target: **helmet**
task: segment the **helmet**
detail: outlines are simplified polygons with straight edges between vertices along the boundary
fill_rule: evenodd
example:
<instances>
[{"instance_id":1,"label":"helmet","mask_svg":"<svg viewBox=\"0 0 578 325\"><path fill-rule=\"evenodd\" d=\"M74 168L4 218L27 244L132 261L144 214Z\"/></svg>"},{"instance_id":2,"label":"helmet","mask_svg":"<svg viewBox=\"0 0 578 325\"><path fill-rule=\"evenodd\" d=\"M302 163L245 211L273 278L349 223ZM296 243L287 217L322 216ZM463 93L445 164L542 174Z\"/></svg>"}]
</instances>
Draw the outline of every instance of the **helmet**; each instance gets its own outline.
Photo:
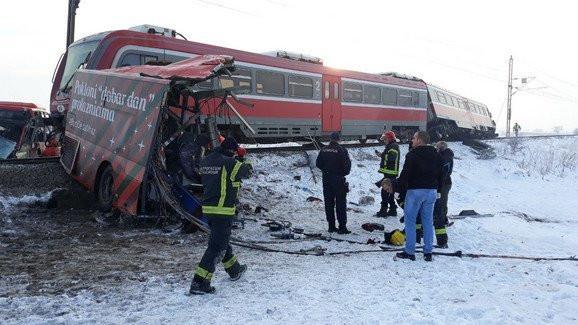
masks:
<instances>
[{"instance_id":1,"label":"helmet","mask_svg":"<svg viewBox=\"0 0 578 325\"><path fill-rule=\"evenodd\" d=\"M392 131L387 131L382 134L381 139L382 141L387 140L388 142L393 140L394 141L396 140L396 136L394 132Z\"/></svg>"},{"instance_id":2,"label":"helmet","mask_svg":"<svg viewBox=\"0 0 578 325\"><path fill-rule=\"evenodd\" d=\"M393 231L390 238L390 242L391 244L396 246L400 246L404 245L405 239L405 235L399 230L397 229Z\"/></svg>"}]
</instances>

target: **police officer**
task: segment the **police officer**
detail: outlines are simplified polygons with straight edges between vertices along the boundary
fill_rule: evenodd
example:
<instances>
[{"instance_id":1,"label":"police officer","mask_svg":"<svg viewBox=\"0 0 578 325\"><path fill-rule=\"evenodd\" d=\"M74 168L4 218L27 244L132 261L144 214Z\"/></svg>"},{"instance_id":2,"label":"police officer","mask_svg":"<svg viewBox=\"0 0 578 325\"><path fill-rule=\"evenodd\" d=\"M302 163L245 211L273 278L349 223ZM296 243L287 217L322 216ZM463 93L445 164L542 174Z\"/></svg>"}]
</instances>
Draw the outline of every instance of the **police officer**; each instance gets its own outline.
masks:
<instances>
[{"instance_id":1,"label":"police officer","mask_svg":"<svg viewBox=\"0 0 578 325\"><path fill-rule=\"evenodd\" d=\"M329 227L328 232L336 232L340 234L346 234L350 233L346 226L347 221L346 208L346 195L347 191L346 187L345 176L349 174L351 169L351 162L347 150L340 145L340 135L337 131L331 134L331 141L329 145L321 149L316 161L316 166L323 171L323 187L325 211ZM336 211L339 228L336 228L335 221L335 213Z\"/></svg>"},{"instance_id":2,"label":"police officer","mask_svg":"<svg viewBox=\"0 0 578 325\"><path fill-rule=\"evenodd\" d=\"M399 164L400 152L398 144L396 142L396 137L394 131L387 131L382 135L381 139L386 145L384 150L380 155L381 159L379 173L383 174L383 178L395 179L399 173ZM382 188L381 191L381 209L376 213L376 217L397 216L397 209L393 193L389 193Z\"/></svg>"},{"instance_id":3,"label":"police officer","mask_svg":"<svg viewBox=\"0 0 578 325\"><path fill-rule=\"evenodd\" d=\"M436 202L434 213L434 226L437 243L437 247L442 248L447 248L448 238L446 228L448 207L447 207L449 191L451 190L452 185L451 174L453 170L454 159L454 154L445 141L438 141L435 148L437 149L442 158L442 184L440 193L440 197Z\"/></svg>"},{"instance_id":4,"label":"police officer","mask_svg":"<svg viewBox=\"0 0 578 325\"><path fill-rule=\"evenodd\" d=\"M238 161L233 158L239 146L233 137L228 137L221 143L220 148L213 150L201 161L199 171L204 189L202 210L207 219L211 231L207 248L196 270L189 292L193 294L215 293L215 288L209 285L216 266L217 261L219 258L232 281L238 280L247 269L247 265L241 265L233 253L229 242L231 233L232 221L235 214L235 204L241 180L249 175L252 168L248 161L242 162Z\"/></svg>"}]
</instances>

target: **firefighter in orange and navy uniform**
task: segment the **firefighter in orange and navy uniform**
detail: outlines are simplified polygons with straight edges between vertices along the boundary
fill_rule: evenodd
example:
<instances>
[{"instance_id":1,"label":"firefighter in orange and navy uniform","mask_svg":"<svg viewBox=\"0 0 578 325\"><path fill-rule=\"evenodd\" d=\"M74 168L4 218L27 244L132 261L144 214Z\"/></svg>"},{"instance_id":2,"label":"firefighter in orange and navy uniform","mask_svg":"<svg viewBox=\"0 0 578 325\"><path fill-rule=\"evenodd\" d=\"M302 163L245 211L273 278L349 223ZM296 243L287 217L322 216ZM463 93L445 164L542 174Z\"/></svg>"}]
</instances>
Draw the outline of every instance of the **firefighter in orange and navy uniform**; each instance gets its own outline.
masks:
<instances>
[{"instance_id":1,"label":"firefighter in orange and navy uniform","mask_svg":"<svg viewBox=\"0 0 578 325\"><path fill-rule=\"evenodd\" d=\"M383 174L383 178L396 179L399 173L399 168L400 152L398 144L396 142L396 137L394 131L386 131L381 138L386 144L384 151L380 154L381 160L378 172ZM397 216L396 206L393 193L389 193L382 189L381 190L381 209L376 213L376 217Z\"/></svg>"},{"instance_id":2,"label":"firefighter in orange and navy uniform","mask_svg":"<svg viewBox=\"0 0 578 325\"><path fill-rule=\"evenodd\" d=\"M229 242L231 234L232 224L236 209L235 204L242 179L248 177L252 168L248 161L240 162L233 158L239 147L234 138L228 137L221 143L220 148L213 150L201 161L199 171L204 189L202 208L203 213L207 218L210 231L208 246L196 270L189 292L194 294L215 293L215 288L209 285L219 258L232 281L238 280L247 269L247 265L241 265L233 253L232 248Z\"/></svg>"}]
</instances>

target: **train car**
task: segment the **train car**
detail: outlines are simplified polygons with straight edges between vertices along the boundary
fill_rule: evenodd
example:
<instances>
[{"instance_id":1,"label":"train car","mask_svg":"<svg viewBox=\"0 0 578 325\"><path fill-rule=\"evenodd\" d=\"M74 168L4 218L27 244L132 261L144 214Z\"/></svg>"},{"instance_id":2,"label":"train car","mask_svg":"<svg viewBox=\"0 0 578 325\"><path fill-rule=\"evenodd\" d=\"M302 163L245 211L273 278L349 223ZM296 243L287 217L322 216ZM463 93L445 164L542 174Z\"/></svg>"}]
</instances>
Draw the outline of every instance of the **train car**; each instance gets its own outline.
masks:
<instances>
[{"instance_id":1,"label":"train car","mask_svg":"<svg viewBox=\"0 0 578 325\"><path fill-rule=\"evenodd\" d=\"M56 125L61 125L69 104L70 83L77 68L100 70L127 66L149 64L163 64L206 54L229 55L235 58L237 69L232 76L225 76L196 86L200 88L211 89L236 87L244 89L239 97L253 104L252 108L240 106L240 113L254 129L255 135L236 117L225 113L220 115L217 120L220 130L241 138L253 138L257 141L275 140L286 141L292 139L325 137L335 131L340 131L344 138L364 140L378 137L386 129L393 129L403 136L411 135L415 130L425 130L427 114L427 88L424 82L388 76L335 69L324 66L319 58L279 51L265 54L258 54L178 39L174 37L177 33L169 29L143 25L131 29L100 33L80 39L71 45L62 57L56 70L51 95L51 114L55 117ZM203 107L206 112L218 109L212 101Z\"/></svg>"},{"instance_id":2,"label":"train car","mask_svg":"<svg viewBox=\"0 0 578 325\"><path fill-rule=\"evenodd\" d=\"M428 83L428 131L433 139L457 139L461 140L470 138L481 139L493 138L497 136L496 132L496 125L487 106L481 103L467 98Z\"/></svg>"},{"instance_id":3,"label":"train car","mask_svg":"<svg viewBox=\"0 0 578 325\"><path fill-rule=\"evenodd\" d=\"M43 109L32 103L0 101L0 159L25 158L37 157L47 155L46 147L45 143L51 129L45 122L48 121L48 113Z\"/></svg>"}]
</instances>

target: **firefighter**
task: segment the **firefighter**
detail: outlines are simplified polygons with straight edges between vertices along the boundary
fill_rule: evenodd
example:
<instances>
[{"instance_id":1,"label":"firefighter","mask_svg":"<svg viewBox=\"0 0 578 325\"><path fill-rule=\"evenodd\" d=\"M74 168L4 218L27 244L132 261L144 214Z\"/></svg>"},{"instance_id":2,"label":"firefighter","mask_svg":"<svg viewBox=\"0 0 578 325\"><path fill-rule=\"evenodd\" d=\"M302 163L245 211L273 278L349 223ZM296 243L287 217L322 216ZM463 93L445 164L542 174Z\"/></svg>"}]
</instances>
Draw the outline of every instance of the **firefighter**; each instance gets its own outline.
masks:
<instances>
[{"instance_id":1,"label":"firefighter","mask_svg":"<svg viewBox=\"0 0 578 325\"><path fill-rule=\"evenodd\" d=\"M221 143L220 148L213 150L201 161L199 171L204 189L202 210L207 219L211 232L209 236L208 246L196 270L189 292L193 294L215 293L215 288L209 285L216 266L217 260L220 259L231 280L236 282L247 269L247 266L239 263L229 242L230 238L233 218L235 214L235 204L241 180L249 176L252 168L248 161L242 162L238 161L233 158L239 146L234 138L228 137Z\"/></svg>"},{"instance_id":2,"label":"firefighter","mask_svg":"<svg viewBox=\"0 0 578 325\"><path fill-rule=\"evenodd\" d=\"M447 205L449 192L452 186L451 174L453 170L453 159L454 155L452 150L448 148L446 141L438 141L435 148L437 149L442 158L442 184L440 193L440 197L436 202L434 210L434 226L437 243L437 247L442 248L447 248L448 238L446 229L446 225L448 222L447 215L448 209Z\"/></svg>"},{"instance_id":3,"label":"firefighter","mask_svg":"<svg viewBox=\"0 0 578 325\"><path fill-rule=\"evenodd\" d=\"M383 178L395 179L399 173L399 164L400 152L398 144L396 142L396 137L394 131L387 131L382 135L381 140L385 142L385 147L383 151L380 155L381 159L380 164L379 173L383 174ZM397 216L397 208L395 202L393 193L389 193L382 188L381 191L381 208L376 214L377 217Z\"/></svg>"},{"instance_id":4,"label":"firefighter","mask_svg":"<svg viewBox=\"0 0 578 325\"><path fill-rule=\"evenodd\" d=\"M351 233L347 228L346 201L347 185L345 176L349 174L351 169L351 161L346 149L339 144L340 140L340 135L337 131L331 134L331 141L329 145L321 149L316 161L316 166L323 172L323 176L322 180L326 218L328 223L328 229L329 233L336 232L339 234L347 234ZM335 219L335 214L340 227L336 228Z\"/></svg>"}]
</instances>

